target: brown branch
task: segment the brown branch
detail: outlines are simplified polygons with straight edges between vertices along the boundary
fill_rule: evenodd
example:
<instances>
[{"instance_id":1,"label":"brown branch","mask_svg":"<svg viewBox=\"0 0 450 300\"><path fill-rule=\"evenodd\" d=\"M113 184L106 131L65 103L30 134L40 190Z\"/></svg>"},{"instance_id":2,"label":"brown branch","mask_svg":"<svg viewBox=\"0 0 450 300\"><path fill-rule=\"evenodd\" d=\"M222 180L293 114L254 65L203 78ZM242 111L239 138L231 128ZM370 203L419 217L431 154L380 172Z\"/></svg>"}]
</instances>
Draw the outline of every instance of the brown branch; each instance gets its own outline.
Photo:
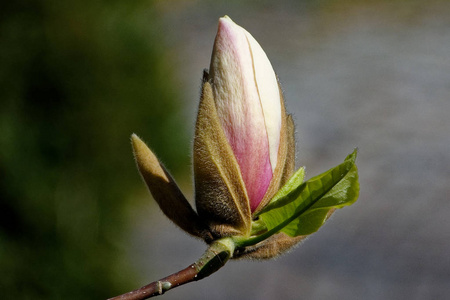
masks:
<instances>
[{"instance_id":1,"label":"brown branch","mask_svg":"<svg viewBox=\"0 0 450 300\"><path fill-rule=\"evenodd\" d=\"M220 269L233 255L235 245L231 238L223 238L212 243L199 260L186 268L178 272L133 291L108 299L109 300L140 300L147 299L154 296L162 295L167 291L178 286L194 281L200 280L210 275Z\"/></svg>"},{"instance_id":2,"label":"brown branch","mask_svg":"<svg viewBox=\"0 0 450 300\"><path fill-rule=\"evenodd\" d=\"M199 271L195 263L182 270L157 281L151 283L136 290L129 292L125 294L110 298L107 300L140 300L147 299L154 296L162 295L168 290L187 283L201 279L197 275Z\"/></svg>"}]
</instances>

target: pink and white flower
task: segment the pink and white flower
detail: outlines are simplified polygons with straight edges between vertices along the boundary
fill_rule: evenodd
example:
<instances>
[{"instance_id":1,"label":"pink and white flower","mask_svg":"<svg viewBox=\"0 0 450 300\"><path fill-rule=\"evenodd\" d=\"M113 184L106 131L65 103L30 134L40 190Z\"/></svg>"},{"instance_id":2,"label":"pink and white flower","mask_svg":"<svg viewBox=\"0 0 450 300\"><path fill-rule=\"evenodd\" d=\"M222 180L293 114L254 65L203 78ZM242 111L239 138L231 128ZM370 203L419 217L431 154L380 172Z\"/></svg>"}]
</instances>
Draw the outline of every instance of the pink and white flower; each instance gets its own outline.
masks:
<instances>
[{"instance_id":1,"label":"pink and white flower","mask_svg":"<svg viewBox=\"0 0 450 300\"><path fill-rule=\"evenodd\" d=\"M291 116L286 113L283 96L276 76L268 58L256 40L244 29L225 16L219 20L218 30L214 45L209 72L204 70L203 81L194 139L193 163L194 169L196 212L191 206L167 171L148 147L135 134L131 137L138 167L154 198L166 216L188 233L203 239L208 243L227 236L238 236L249 237L252 233L253 217L266 206L278 190L285 184L294 172L295 158L294 126ZM285 251L304 237L293 238L278 232L263 242L234 253L232 257L269 258Z\"/></svg>"},{"instance_id":2,"label":"pink and white flower","mask_svg":"<svg viewBox=\"0 0 450 300\"><path fill-rule=\"evenodd\" d=\"M233 22L229 17L225 16L219 20L218 32L215 40L210 69L210 77L217 113L223 128L240 168L250 202L251 211L255 211L266 192L272 178L277 162L280 141L281 119L281 100L277 79L270 62L261 47L251 34Z\"/></svg>"}]
</instances>

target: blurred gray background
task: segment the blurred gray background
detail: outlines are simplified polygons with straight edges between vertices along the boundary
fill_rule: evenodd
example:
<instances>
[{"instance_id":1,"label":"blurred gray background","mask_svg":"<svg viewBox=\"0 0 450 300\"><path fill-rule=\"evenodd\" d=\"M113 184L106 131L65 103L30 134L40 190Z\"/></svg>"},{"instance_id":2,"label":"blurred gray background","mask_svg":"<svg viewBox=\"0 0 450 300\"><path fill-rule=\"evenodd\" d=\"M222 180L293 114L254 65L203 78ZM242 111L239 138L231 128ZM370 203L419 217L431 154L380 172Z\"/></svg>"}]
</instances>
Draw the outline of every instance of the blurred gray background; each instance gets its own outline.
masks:
<instances>
[{"instance_id":1,"label":"blurred gray background","mask_svg":"<svg viewBox=\"0 0 450 300\"><path fill-rule=\"evenodd\" d=\"M8 4L2 14L1 81L3 93L0 114L0 292L7 299L101 299L129 291L166 276L193 263L205 250L205 244L188 236L167 220L151 198L135 169L128 138L134 131L146 140L171 171L187 196L192 200L191 145L203 68L208 68L219 16L227 15L250 32L263 47L282 83L288 110L295 118L297 141L297 165L307 167L307 177L312 177L340 163L355 147L359 147L360 198L355 204L338 211L326 225L290 253L272 261L232 261L211 277L169 291L162 299L446 299L450 293L450 117L450 3L446 1L351 1L325 0L293 1L138 1L132 4L122 1L105 2L36 0Z\"/></svg>"},{"instance_id":2,"label":"blurred gray background","mask_svg":"<svg viewBox=\"0 0 450 300\"><path fill-rule=\"evenodd\" d=\"M231 262L211 277L167 293L164 299L445 299L450 292L450 120L450 8L449 2L391 1L314 1L304 4L298 1L264 1L260 4L212 4L206 1L196 1L175 7L170 4L162 4L168 51L173 52L173 65L186 92L183 102L192 135L199 89L201 69L208 67L218 17L226 14L250 32L258 40L269 57L282 83L289 112L294 115L297 131L297 165L306 165L308 178L337 164L355 147L359 147L358 165L360 174L361 193L357 203L336 213L329 222L294 251L274 261L258 262ZM142 274L141 284L179 269L197 258L204 246L186 236L169 223L156 209L145 204L141 211L142 217L128 248Z\"/></svg>"}]
</instances>

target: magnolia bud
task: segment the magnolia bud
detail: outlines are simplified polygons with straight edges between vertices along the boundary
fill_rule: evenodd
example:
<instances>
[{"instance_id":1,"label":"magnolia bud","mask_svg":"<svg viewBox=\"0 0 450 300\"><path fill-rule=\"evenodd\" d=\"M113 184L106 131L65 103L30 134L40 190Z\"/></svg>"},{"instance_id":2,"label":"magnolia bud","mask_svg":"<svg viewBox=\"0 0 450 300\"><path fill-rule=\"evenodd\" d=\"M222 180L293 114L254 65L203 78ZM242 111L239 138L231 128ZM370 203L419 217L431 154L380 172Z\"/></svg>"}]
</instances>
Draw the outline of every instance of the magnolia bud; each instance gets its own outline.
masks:
<instances>
[{"instance_id":1,"label":"magnolia bud","mask_svg":"<svg viewBox=\"0 0 450 300\"><path fill-rule=\"evenodd\" d=\"M209 80L211 84L217 114L228 142L239 165L250 205L251 211L255 211L267 190L277 163L281 124L281 99L276 76L266 55L254 38L245 29L235 24L229 17L224 17L219 20L218 32L215 40L210 69Z\"/></svg>"},{"instance_id":2,"label":"magnolia bud","mask_svg":"<svg viewBox=\"0 0 450 300\"><path fill-rule=\"evenodd\" d=\"M282 94L274 71L265 53L253 37L244 29L226 17L219 19L219 26L214 45L209 75L205 70L200 106L198 114L194 144L194 163L196 202L199 215L208 224L213 235L219 237L238 234L248 235L251 228L252 215L266 205L281 186L293 174L295 150L293 120L286 114Z\"/></svg>"},{"instance_id":3,"label":"magnolia bud","mask_svg":"<svg viewBox=\"0 0 450 300\"><path fill-rule=\"evenodd\" d=\"M286 114L283 96L273 69L265 53L253 37L244 29L225 16L219 20L219 25L211 60L210 71L204 71L202 89L195 131L193 161L194 165L196 213L190 206L170 176L147 146L136 135L132 137L136 160L140 171L152 194L164 213L175 223L190 234L202 238L208 243L217 239L229 236L250 236L254 215L265 207L280 188L294 174L295 154L294 127L291 116ZM235 249L234 258L270 258L286 250L304 237L292 238L282 233L278 233L264 241L244 249Z\"/></svg>"}]
</instances>

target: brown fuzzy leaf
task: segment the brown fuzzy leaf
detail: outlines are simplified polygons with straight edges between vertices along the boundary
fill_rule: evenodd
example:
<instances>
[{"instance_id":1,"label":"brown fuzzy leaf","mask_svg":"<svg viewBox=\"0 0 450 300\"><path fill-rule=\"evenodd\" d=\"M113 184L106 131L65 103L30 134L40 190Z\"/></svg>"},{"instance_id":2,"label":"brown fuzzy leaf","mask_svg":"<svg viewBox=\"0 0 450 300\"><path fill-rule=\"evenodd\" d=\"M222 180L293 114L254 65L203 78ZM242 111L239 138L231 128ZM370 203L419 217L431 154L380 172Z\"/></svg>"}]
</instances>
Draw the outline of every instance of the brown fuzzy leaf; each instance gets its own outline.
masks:
<instances>
[{"instance_id":1,"label":"brown fuzzy leaf","mask_svg":"<svg viewBox=\"0 0 450 300\"><path fill-rule=\"evenodd\" d=\"M153 153L141 139L137 135L133 134L131 138L136 162L139 170L153 197L166 216L185 231L194 236L206 239L210 238L210 235L205 224L201 220L197 214L193 209L180 190L175 182L167 171L161 164Z\"/></svg>"},{"instance_id":2,"label":"brown fuzzy leaf","mask_svg":"<svg viewBox=\"0 0 450 300\"><path fill-rule=\"evenodd\" d=\"M246 247L242 251L238 251L233 255L233 259L270 259L278 256L286 252L308 236L291 237L283 233L278 233L263 241L253 246Z\"/></svg>"},{"instance_id":3,"label":"brown fuzzy leaf","mask_svg":"<svg viewBox=\"0 0 450 300\"><path fill-rule=\"evenodd\" d=\"M246 235L250 232L251 213L247 194L237 161L223 131L216 109L210 83L206 81L207 73L205 74L197 119L194 143L194 170L197 211L201 218L206 222L216 238L233 235Z\"/></svg>"}]
</instances>

